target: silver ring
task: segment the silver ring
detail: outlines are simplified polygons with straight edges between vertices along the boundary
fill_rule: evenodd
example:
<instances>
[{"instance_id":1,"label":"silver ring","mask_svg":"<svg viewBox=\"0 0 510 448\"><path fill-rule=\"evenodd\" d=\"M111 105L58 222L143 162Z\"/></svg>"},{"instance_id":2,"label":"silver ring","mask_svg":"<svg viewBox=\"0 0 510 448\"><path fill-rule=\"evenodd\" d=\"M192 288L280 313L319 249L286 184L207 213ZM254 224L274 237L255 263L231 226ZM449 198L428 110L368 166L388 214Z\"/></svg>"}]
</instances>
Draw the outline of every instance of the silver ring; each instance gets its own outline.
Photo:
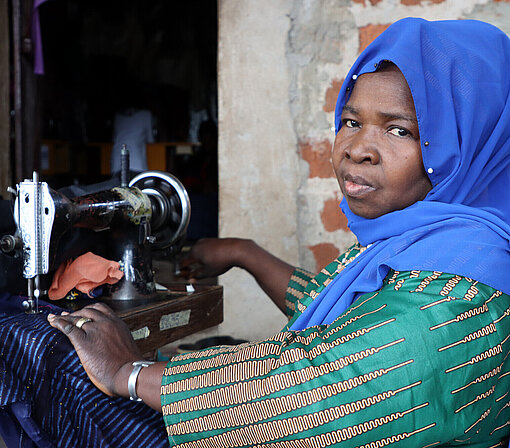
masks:
<instances>
[{"instance_id":1,"label":"silver ring","mask_svg":"<svg viewBox=\"0 0 510 448\"><path fill-rule=\"evenodd\" d=\"M84 324L90 322L92 322L92 319L86 317L82 317L78 319L74 325L78 328L81 329Z\"/></svg>"}]
</instances>

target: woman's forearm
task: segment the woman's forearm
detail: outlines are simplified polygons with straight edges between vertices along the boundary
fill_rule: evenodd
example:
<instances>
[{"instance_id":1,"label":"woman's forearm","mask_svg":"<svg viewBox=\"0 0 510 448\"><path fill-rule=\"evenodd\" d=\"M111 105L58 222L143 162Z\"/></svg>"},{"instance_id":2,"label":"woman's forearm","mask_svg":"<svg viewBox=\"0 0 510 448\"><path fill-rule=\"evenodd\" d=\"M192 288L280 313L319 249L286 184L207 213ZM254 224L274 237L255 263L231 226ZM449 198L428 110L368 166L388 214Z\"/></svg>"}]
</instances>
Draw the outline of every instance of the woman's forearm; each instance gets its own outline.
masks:
<instances>
[{"instance_id":1,"label":"woman's forearm","mask_svg":"<svg viewBox=\"0 0 510 448\"><path fill-rule=\"evenodd\" d=\"M166 366L167 362L158 362L149 366L142 368L138 376L136 384L136 394L145 403L157 411L161 413L161 401L160 397L163 372ZM115 389L114 391L115 395L129 398L128 385L129 378L133 369L132 363L127 363L119 370L115 377Z\"/></svg>"},{"instance_id":2,"label":"woman's forearm","mask_svg":"<svg viewBox=\"0 0 510 448\"><path fill-rule=\"evenodd\" d=\"M236 265L244 269L252 275L263 290L284 313L285 311L285 296L288 283L291 276L294 270L294 267L273 255L259 246L253 240L240 240L242 241L237 258Z\"/></svg>"}]
</instances>

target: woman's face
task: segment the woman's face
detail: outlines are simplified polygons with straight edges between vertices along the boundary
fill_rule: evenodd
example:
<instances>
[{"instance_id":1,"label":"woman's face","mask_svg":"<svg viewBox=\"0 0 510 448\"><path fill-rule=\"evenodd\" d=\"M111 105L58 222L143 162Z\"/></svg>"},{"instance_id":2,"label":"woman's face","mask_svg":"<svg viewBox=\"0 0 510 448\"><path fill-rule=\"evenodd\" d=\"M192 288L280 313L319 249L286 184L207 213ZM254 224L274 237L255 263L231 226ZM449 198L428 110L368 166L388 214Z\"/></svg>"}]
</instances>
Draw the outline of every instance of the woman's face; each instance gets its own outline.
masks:
<instances>
[{"instance_id":1,"label":"woman's face","mask_svg":"<svg viewBox=\"0 0 510 448\"><path fill-rule=\"evenodd\" d=\"M342 112L342 126L336 137L332 154L333 165L341 190L348 203L350 210L356 215L367 218L374 218L396 210L402 209L424 198L431 189L431 184L423 166L418 125L412 96L404 76L394 65L381 71L362 75L357 80L350 98Z\"/></svg>"}]
</instances>

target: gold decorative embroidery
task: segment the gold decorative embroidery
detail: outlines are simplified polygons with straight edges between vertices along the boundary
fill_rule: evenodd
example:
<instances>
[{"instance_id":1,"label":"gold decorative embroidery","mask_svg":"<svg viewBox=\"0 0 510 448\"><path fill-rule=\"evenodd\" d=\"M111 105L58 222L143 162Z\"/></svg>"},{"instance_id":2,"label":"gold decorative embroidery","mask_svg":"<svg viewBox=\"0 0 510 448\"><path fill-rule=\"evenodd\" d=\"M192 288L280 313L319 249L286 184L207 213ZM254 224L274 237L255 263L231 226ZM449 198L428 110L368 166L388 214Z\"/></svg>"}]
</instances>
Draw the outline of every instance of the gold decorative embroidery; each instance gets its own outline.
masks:
<instances>
[{"instance_id":1,"label":"gold decorative embroidery","mask_svg":"<svg viewBox=\"0 0 510 448\"><path fill-rule=\"evenodd\" d=\"M257 379L246 383L230 385L225 388L223 393L217 390L177 402L163 406L162 410L163 415L167 415L208 409L218 407L231 406L240 404L250 400L256 400L268 395L270 390L272 393L277 392L283 389L277 389L276 385L269 385L270 380L265 380ZM356 388L368 382L381 377L392 371L406 366L414 362L409 360L387 368L382 368L359 376L341 381L328 386L329 390L339 394ZM285 383L287 388L293 387L301 383L320 376L321 372L317 375L303 379L298 376L300 375L287 374L287 378L277 383L280 385ZM164 393L170 393L166 387ZM321 374L326 374L330 372L325 371ZM417 385L415 382L412 386Z\"/></svg>"},{"instance_id":2,"label":"gold decorative embroidery","mask_svg":"<svg viewBox=\"0 0 510 448\"><path fill-rule=\"evenodd\" d=\"M179 435L219 429L223 429L255 423L305 407L339 394L341 390L337 384L333 384L295 394L245 404L236 407L232 407L207 415L174 424L167 427L171 434ZM401 392L421 384L421 381L394 390L390 390L353 402L332 407L322 412L334 412L338 418L358 412L392 397ZM215 406L207 406L207 410Z\"/></svg>"},{"instance_id":3,"label":"gold decorative embroidery","mask_svg":"<svg viewBox=\"0 0 510 448\"><path fill-rule=\"evenodd\" d=\"M341 444L369 447L386 447L404 440L408 446L421 446L418 440L405 438L427 429L426 448L432 448L441 444L429 429L437 425L417 411L415 424L408 422L409 417L396 422L376 440L368 434L351 439L401 417L403 413L394 413L381 418L374 405L384 400L401 401L393 395L413 387L414 402L397 410L405 409L427 400L428 387L419 387L421 377L415 377L407 387L390 381L394 377L404 378L413 359L389 368L375 370L357 377L358 365L387 365L383 360L394 359L395 352L406 354L395 345L405 341L403 337L384 346L376 347L364 340L387 342L377 336L392 334L396 312L389 298L394 290L407 290L411 279L426 295L401 297L420 309L424 318L416 322L433 330L452 325L446 332L431 333L427 353L438 350L438 363L448 362L439 374L438 382L446 387L454 383L445 399L457 414L471 416L464 424L467 435L486 431L487 445L503 437L489 438L489 432L507 435L510 404L508 386L508 337L503 341L499 340L507 331L510 312L507 296L496 290L489 299L488 287L470 279L450 276L430 284L444 273L436 272L424 278L419 270L403 273L391 272L381 290L355 303L329 327L321 326L298 332L284 332L262 343L246 344L242 347L211 349L191 355L180 355L165 371L169 384L161 387L163 408L170 440L185 441L180 447L237 446L287 448L320 447ZM297 275L288 292L289 306L300 306L294 299L307 281ZM320 290L329 282L337 266L334 262L314 283ZM312 291L300 304L303 310L319 294ZM463 345L471 350L455 349L456 358L447 354L449 350ZM341 354L352 353L338 359L339 344L347 344ZM408 371L420 375L420 366L416 365ZM392 375L384 376L388 371L405 368ZM440 304L442 308L422 312ZM361 413L364 417L373 419L362 423ZM355 257L346 257L342 260L351 262ZM258 352L253 346L264 346Z\"/></svg>"},{"instance_id":4,"label":"gold decorative embroidery","mask_svg":"<svg viewBox=\"0 0 510 448\"><path fill-rule=\"evenodd\" d=\"M342 329L337 326L331 330L324 336L316 332L304 337L298 334L294 338L294 342L300 343L307 346L311 345L315 339L319 339L324 340L318 346L314 347L309 351L310 355L307 358L312 359L317 356L314 352L324 353L332 348L368 333L372 330L388 324L394 322L394 318L385 321L367 328L362 328L346 335L337 338L329 343L325 341ZM385 307L383 305L380 309Z\"/></svg>"},{"instance_id":5,"label":"gold decorative embroidery","mask_svg":"<svg viewBox=\"0 0 510 448\"><path fill-rule=\"evenodd\" d=\"M325 339L329 338L337 332L342 330L354 322L365 317L370 315L375 314L384 309L387 305L385 304L376 309L362 314L356 315L350 319L349 319L337 327L335 327L327 332L323 337ZM376 295L362 302L365 303ZM361 306L362 304L358 305Z\"/></svg>"},{"instance_id":6,"label":"gold decorative embroidery","mask_svg":"<svg viewBox=\"0 0 510 448\"><path fill-rule=\"evenodd\" d=\"M295 312L296 308L295 303L292 302L287 299L285 301L285 305L287 309L291 311L292 312L290 313Z\"/></svg>"},{"instance_id":7,"label":"gold decorative embroidery","mask_svg":"<svg viewBox=\"0 0 510 448\"><path fill-rule=\"evenodd\" d=\"M342 264L342 269L345 267L360 255L371 245L365 246L357 245L355 248L347 253L340 262L341 266ZM360 250L359 251L359 252L355 254L355 255L348 258L347 257L356 249ZM339 272L341 271L336 271Z\"/></svg>"},{"instance_id":8,"label":"gold decorative embroidery","mask_svg":"<svg viewBox=\"0 0 510 448\"><path fill-rule=\"evenodd\" d=\"M408 433L405 432L400 434L391 436L365 445L360 446L359 448L377 448L390 445L410 437L418 433L422 432L435 426L437 424L433 423L426 426ZM426 446L434 446L439 442L432 444Z\"/></svg>"},{"instance_id":9,"label":"gold decorative embroidery","mask_svg":"<svg viewBox=\"0 0 510 448\"><path fill-rule=\"evenodd\" d=\"M294 282L304 287L306 287L308 284L310 280L308 279L306 280L302 278L295 275L291 275L290 281ZM308 274L307 272L306 274Z\"/></svg>"},{"instance_id":10,"label":"gold decorative embroidery","mask_svg":"<svg viewBox=\"0 0 510 448\"><path fill-rule=\"evenodd\" d=\"M399 271L394 271L393 275L392 276L388 281L388 282L386 283L391 284L395 283L396 279L400 273Z\"/></svg>"},{"instance_id":11,"label":"gold decorative embroidery","mask_svg":"<svg viewBox=\"0 0 510 448\"><path fill-rule=\"evenodd\" d=\"M486 336L497 331L496 327L494 323L490 323L490 324L476 331L469 334L462 339L448 345L442 347L437 350L440 352L456 346L460 344L464 344Z\"/></svg>"},{"instance_id":12,"label":"gold decorative embroidery","mask_svg":"<svg viewBox=\"0 0 510 448\"><path fill-rule=\"evenodd\" d=\"M495 385L493 385L490 389L483 393L478 395L471 401L462 406L453 412L457 413L469 406L482 399L484 399L491 395L492 395L495 389Z\"/></svg>"},{"instance_id":13,"label":"gold decorative embroidery","mask_svg":"<svg viewBox=\"0 0 510 448\"><path fill-rule=\"evenodd\" d=\"M502 315L501 317L494 321L494 323L498 323L504 318L510 315L510 307L508 307Z\"/></svg>"},{"instance_id":14,"label":"gold decorative embroidery","mask_svg":"<svg viewBox=\"0 0 510 448\"><path fill-rule=\"evenodd\" d=\"M423 291L430 283L438 278L443 274L442 272L434 271L433 274L425 278L420 284L413 292L423 292Z\"/></svg>"},{"instance_id":15,"label":"gold decorative embroidery","mask_svg":"<svg viewBox=\"0 0 510 448\"><path fill-rule=\"evenodd\" d=\"M304 296L304 294L303 292L291 287L288 287L287 290L287 294L289 294L295 297L299 300L300 299Z\"/></svg>"},{"instance_id":16,"label":"gold decorative embroidery","mask_svg":"<svg viewBox=\"0 0 510 448\"><path fill-rule=\"evenodd\" d=\"M502 447L506 445L506 442L502 441L494 445L492 445L489 447L487 448L493 448Z\"/></svg>"},{"instance_id":17,"label":"gold decorative embroidery","mask_svg":"<svg viewBox=\"0 0 510 448\"><path fill-rule=\"evenodd\" d=\"M456 316L455 318L440 324L438 324L429 328L430 330L434 330L450 324L455 322L459 322L472 317L488 312L488 304L495 298L500 297L503 293L500 291L496 291L491 297L484 302L482 306L475 308L471 309ZM505 314L498 319L499 320L493 321L496 323L504 317L505 317L506 313ZM510 308L506 311L510 312Z\"/></svg>"},{"instance_id":18,"label":"gold decorative embroidery","mask_svg":"<svg viewBox=\"0 0 510 448\"><path fill-rule=\"evenodd\" d=\"M472 429L479 423L485 419L491 412L491 408L489 408L485 411L484 411L478 420L468 427L464 432L465 433L467 433ZM457 412L456 410L455 412Z\"/></svg>"},{"instance_id":19,"label":"gold decorative embroidery","mask_svg":"<svg viewBox=\"0 0 510 448\"><path fill-rule=\"evenodd\" d=\"M459 297L448 296L444 298L420 307L419 309L422 310L428 309L429 308L440 304L458 300L462 300L465 298L463 297L461 298Z\"/></svg>"},{"instance_id":20,"label":"gold decorative embroidery","mask_svg":"<svg viewBox=\"0 0 510 448\"><path fill-rule=\"evenodd\" d=\"M491 435L497 431L502 429L510 425L510 421L507 421L507 422L500 426L495 428L490 434Z\"/></svg>"},{"instance_id":21,"label":"gold decorative embroidery","mask_svg":"<svg viewBox=\"0 0 510 448\"><path fill-rule=\"evenodd\" d=\"M450 324L455 322L459 322L472 317L480 315L489 311L488 307L485 301L482 306L475 308L471 309L456 316L455 318L440 324L430 327L430 330L434 330Z\"/></svg>"},{"instance_id":22,"label":"gold decorative embroidery","mask_svg":"<svg viewBox=\"0 0 510 448\"><path fill-rule=\"evenodd\" d=\"M400 279L396 284L395 283L394 290L397 291L404 285L404 279Z\"/></svg>"},{"instance_id":23,"label":"gold decorative embroidery","mask_svg":"<svg viewBox=\"0 0 510 448\"><path fill-rule=\"evenodd\" d=\"M475 384L480 383L500 373L503 363L501 363L501 364L490 371L478 377L474 380L467 384L457 389L451 391L452 395L453 394L457 393Z\"/></svg>"},{"instance_id":24,"label":"gold decorative embroidery","mask_svg":"<svg viewBox=\"0 0 510 448\"><path fill-rule=\"evenodd\" d=\"M496 398L496 400L494 401L498 402L505 398L510 392L510 391L507 391L505 394L500 397ZM510 374L510 372L507 372L500 377L500 378L509 374Z\"/></svg>"},{"instance_id":25,"label":"gold decorative embroidery","mask_svg":"<svg viewBox=\"0 0 510 448\"><path fill-rule=\"evenodd\" d=\"M256 444L287 437L297 431L305 431L338 419L340 411L332 412L320 411L316 413L291 417L287 419L265 422L240 428L197 441L184 443L176 446L180 448L186 448L218 446L225 447L238 447L246 445L249 440L252 444ZM424 403L407 410L396 412L355 425L351 426L328 433L332 442L337 443L351 439L366 432L399 419L410 413L414 412L429 405L429 403ZM300 442L300 446L322 447L328 444L326 434L321 434L304 439ZM283 447L289 446L287 442L277 442L268 446Z\"/></svg>"},{"instance_id":26,"label":"gold decorative embroidery","mask_svg":"<svg viewBox=\"0 0 510 448\"><path fill-rule=\"evenodd\" d=\"M463 297L464 300L466 300L470 301L474 299L479 292L478 288L476 288L477 281L474 281L466 293Z\"/></svg>"},{"instance_id":27,"label":"gold decorative embroidery","mask_svg":"<svg viewBox=\"0 0 510 448\"><path fill-rule=\"evenodd\" d=\"M492 357L502 353L502 343L501 343L473 357L468 361L466 362L445 370L445 373L448 373L471 364L471 365ZM510 334L505 340L509 338Z\"/></svg>"},{"instance_id":28,"label":"gold decorative embroidery","mask_svg":"<svg viewBox=\"0 0 510 448\"><path fill-rule=\"evenodd\" d=\"M447 296L462 279L462 277L455 275L454 277L448 280L446 284L439 293L442 296Z\"/></svg>"},{"instance_id":29,"label":"gold decorative embroidery","mask_svg":"<svg viewBox=\"0 0 510 448\"><path fill-rule=\"evenodd\" d=\"M229 364L224 367L189 378L176 381L162 387L164 394L172 393L234 383L251 379L255 376L267 375L270 371L282 366L294 363L305 358L306 353L304 350L285 350L278 359L270 358L259 361L252 361L239 364ZM271 375L265 381L275 389L274 383L281 381L281 378L290 377L289 384L299 384L321 375L336 371L404 341L406 340L402 338L378 347L368 348L323 364L319 366L308 366L302 369ZM190 370L180 370L170 373L189 373ZM190 364L183 366L174 366L170 370L180 367L186 367ZM195 368L202 369L206 368L199 365ZM212 367L217 363L208 363Z\"/></svg>"}]
</instances>

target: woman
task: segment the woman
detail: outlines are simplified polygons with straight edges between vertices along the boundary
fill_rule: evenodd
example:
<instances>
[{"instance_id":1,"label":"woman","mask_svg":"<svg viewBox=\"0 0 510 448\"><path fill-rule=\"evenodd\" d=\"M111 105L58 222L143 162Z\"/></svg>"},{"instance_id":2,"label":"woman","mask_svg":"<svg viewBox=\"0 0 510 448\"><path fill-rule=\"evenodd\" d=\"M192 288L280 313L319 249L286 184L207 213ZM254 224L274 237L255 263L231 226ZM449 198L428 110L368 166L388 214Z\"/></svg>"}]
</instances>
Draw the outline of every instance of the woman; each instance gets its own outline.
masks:
<instances>
[{"instance_id":1,"label":"woman","mask_svg":"<svg viewBox=\"0 0 510 448\"><path fill-rule=\"evenodd\" d=\"M291 319L287 328L268 340L234 347L219 347L176 357L166 365L159 363L141 369L135 393L148 404L162 412L172 446L272 446L276 447L369 446L506 446L510 432L510 304L509 203L506 185L510 171L510 78L506 75L510 54L510 40L493 26L473 21L430 22L407 18L392 25L361 54L345 80L337 104L333 164L344 198L341 205L359 242L314 277L284 263L243 239L200 242L193 254L203 265L203 272L221 272L234 265L247 269L282 309L286 308ZM74 315L49 316L50 323L68 335L93 382L107 394L129 396L127 383L140 354L111 311L101 305L93 305ZM115 334L113 351L101 342L105 331Z\"/></svg>"}]
</instances>

